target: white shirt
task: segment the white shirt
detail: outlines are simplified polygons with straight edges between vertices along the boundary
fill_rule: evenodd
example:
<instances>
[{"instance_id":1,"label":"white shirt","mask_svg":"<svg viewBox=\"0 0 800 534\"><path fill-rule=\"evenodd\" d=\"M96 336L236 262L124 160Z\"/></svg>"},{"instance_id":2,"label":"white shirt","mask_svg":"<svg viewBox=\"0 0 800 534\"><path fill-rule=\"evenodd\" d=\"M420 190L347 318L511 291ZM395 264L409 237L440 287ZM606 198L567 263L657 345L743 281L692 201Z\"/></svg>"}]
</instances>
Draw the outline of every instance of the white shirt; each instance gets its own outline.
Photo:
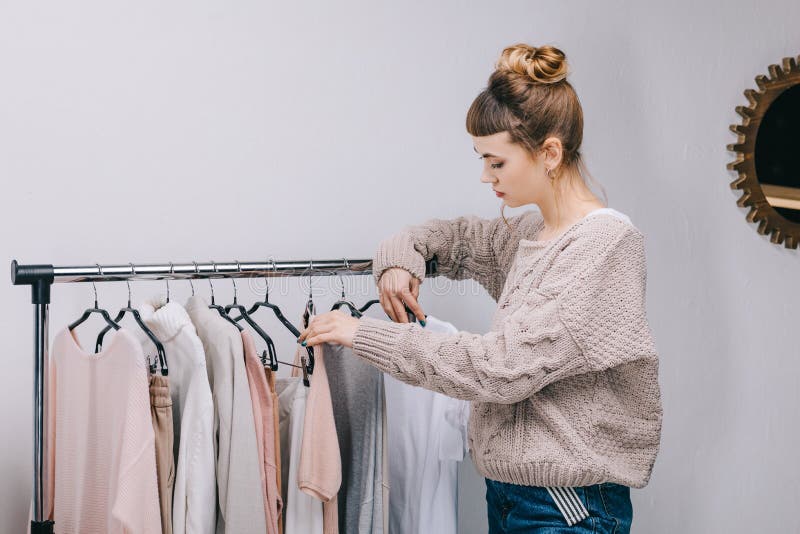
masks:
<instances>
[{"instance_id":1,"label":"white shirt","mask_svg":"<svg viewBox=\"0 0 800 534\"><path fill-rule=\"evenodd\" d=\"M439 534L456 534L458 529L458 463L465 457L467 444L467 426L469 403L428 390L409 385L384 373L389 443L389 478L391 485L389 521L389 532L393 534L414 534L420 532L435 532ZM427 315L425 329L453 334L458 331L452 324Z\"/></svg>"}]
</instances>

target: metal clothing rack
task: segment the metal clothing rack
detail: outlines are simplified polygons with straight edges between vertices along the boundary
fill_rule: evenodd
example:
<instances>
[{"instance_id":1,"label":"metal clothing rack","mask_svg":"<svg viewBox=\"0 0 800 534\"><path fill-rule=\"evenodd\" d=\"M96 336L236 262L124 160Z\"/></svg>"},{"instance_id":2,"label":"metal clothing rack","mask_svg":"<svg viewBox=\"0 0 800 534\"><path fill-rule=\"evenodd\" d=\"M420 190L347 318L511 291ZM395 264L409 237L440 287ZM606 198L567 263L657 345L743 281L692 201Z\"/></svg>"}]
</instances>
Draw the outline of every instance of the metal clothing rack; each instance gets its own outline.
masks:
<instances>
[{"instance_id":1,"label":"metal clothing rack","mask_svg":"<svg viewBox=\"0 0 800 534\"><path fill-rule=\"evenodd\" d=\"M48 340L49 332L48 318L50 299L50 290L53 283L95 282L137 280L157 280L262 277L304 276L326 272L357 275L372 274L372 261L365 259L342 259L331 260L275 261L253 262L206 262L146 264L133 264L70 266L54 266L50 264L19 264L15 259L11 263L11 280L13 285L30 285L34 310L34 336L33 340L34 372L33 402L34 408L33 437L34 435L31 534L53 534L54 522L44 518L42 508L44 464L43 450L48 414L46 408L47 402L46 398L49 362ZM435 256L426 262L426 273L435 274L438 260Z\"/></svg>"}]
</instances>

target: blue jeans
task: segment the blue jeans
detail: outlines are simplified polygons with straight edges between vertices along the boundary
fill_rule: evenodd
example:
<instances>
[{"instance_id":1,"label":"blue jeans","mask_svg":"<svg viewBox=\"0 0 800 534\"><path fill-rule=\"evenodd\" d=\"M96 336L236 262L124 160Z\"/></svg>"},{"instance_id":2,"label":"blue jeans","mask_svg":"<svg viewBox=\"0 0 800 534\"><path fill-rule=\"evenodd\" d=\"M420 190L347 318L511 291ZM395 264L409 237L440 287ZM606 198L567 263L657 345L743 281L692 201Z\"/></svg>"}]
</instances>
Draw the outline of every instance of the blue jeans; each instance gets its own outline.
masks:
<instances>
[{"instance_id":1,"label":"blue jeans","mask_svg":"<svg viewBox=\"0 0 800 534\"><path fill-rule=\"evenodd\" d=\"M518 485L486 479L486 496L488 511L489 534L531 533L544 534L574 533L615 534L629 534L633 515L629 486L612 483L602 483L594 485L572 488L579 501L574 507L584 507L589 516L570 526L550 492L544 487Z\"/></svg>"}]
</instances>

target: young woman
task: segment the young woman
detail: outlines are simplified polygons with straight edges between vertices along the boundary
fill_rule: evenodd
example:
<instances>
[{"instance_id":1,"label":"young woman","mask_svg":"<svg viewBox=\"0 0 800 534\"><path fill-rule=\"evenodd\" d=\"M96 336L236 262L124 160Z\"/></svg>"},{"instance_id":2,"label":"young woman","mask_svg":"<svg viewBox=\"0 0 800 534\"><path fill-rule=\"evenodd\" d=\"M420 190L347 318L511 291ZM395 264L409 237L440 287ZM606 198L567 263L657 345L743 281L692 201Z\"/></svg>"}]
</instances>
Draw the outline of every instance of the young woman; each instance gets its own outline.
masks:
<instances>
[{"instance_id":1,"label":"young woman","mask_svg":"<svg viewBox=\"0 0 800 534\"><path fill-rule=\"evenodd\" d=\"M657 355L645 311L646 269L644 237L625 214L605 206L588 188L580 152L583 124L581 104L567 77L566 55L556 47L519 44L505 48L486 87L469 108L465 125L485 166L481 178L508 207L536 204L540 208L507 218L484 219L469 215L449 220L433 219L382 240L372 263L382 306L393 322L329 312L315 316L298 341L311 346L326 342L348 345L358 356L403 381L472 402L469 426L470 453L478 471L485 476L490 532L629 532L632 520L631 487L643 488L649 480L659 447L662 417ZM438 258L438 274L457 280L472 278L481 283L498 303L488 334L427 332L424 312L417 301L427 259ZM405 305L414 312L420 324L408 323Z\"/></svg>"}]
</instances>

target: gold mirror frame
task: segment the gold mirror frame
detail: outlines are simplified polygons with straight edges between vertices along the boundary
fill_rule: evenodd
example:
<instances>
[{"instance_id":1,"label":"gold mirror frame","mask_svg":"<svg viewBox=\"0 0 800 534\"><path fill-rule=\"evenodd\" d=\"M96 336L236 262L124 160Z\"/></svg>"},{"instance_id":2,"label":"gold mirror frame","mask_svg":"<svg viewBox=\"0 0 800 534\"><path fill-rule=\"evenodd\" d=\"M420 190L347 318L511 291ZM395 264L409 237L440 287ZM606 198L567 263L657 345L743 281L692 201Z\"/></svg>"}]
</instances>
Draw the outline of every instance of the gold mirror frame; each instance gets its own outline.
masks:
<instances>
[{"instance_id":1,"label":"gold mirror frame","mask_svg":"<svg viewBox=\"0 0 800 534\"><path fill-rule=\"evenodd\" d=\"M776 64L768 65L769 77L760 74L754 78L759 89L745 89L744 94L750 103L750 106L738 106L734 109L742 118L742 123L730 125L730 130L738 135L737 142L726 146L728 150L736 153L736 159L727 165L728 169L738 172L738 177L730 183L730 188L742 190L743 194L737 201L738 206L751 208L746 216L747 222L758 223L757 232L762 235L770 234L770 242L779 245L783 242L786 248L796 249L800 240L800 224L788 220L773 208L767 198L782 198L800 200L800 189L768 185L766 193L756 174L755 154L756 136L765 113L778 96L791 87L800 84L800 56L796 59L792 57L783 58L782 67Z\"/></svg>"}]
</instances>

